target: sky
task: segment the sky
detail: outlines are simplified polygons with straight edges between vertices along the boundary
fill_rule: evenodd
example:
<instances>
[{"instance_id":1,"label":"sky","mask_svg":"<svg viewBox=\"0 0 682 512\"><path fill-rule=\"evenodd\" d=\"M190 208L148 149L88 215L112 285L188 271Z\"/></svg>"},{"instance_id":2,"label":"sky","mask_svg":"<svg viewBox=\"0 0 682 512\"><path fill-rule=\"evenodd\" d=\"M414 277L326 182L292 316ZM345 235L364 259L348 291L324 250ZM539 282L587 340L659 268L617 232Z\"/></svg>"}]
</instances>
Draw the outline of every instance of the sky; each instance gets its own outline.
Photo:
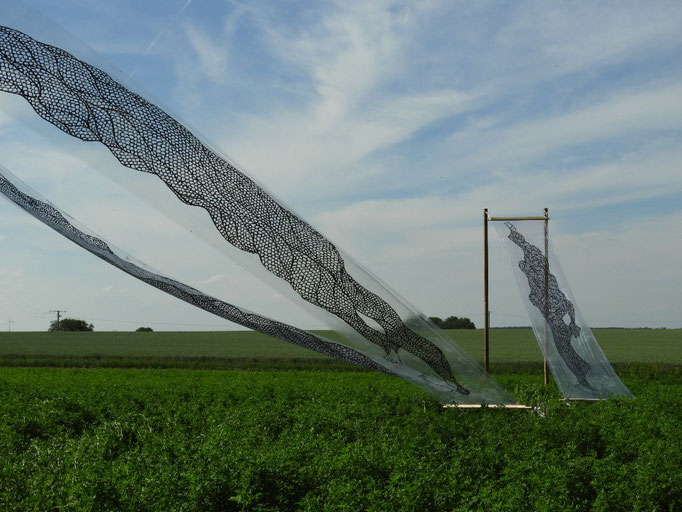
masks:
<instances>
[{"instance_id":1,"label":"sky","mask_svg":"<svg viewBox=\"0 0 682 512\"><path fill-rule=\"evenodd\" d=\"M48 17L149 93L149 97L228 155L259 182L427 316L467 316L480 326L483 318L483 207L495 216L538 215L550 208L550 235L580 310L590 326L682 328L682 30L681 2L521 2L391 1L349 2L174 0L164 1L26 0L26 4ZM35 133L11 116L23 100L2 93L0 100L0 163L68 213L110 241L164 273L222 299L305 328L325 328L317 320L68 151ZM58 310L93 323L97 331L130 330L144 325L159 330L230 330L237 326L187 305L113 269L2 199L0 209L0 330L45 331ZM491 325L530 325L502 247L494 232L490 234Z\"/></svg>"}]
</instances>

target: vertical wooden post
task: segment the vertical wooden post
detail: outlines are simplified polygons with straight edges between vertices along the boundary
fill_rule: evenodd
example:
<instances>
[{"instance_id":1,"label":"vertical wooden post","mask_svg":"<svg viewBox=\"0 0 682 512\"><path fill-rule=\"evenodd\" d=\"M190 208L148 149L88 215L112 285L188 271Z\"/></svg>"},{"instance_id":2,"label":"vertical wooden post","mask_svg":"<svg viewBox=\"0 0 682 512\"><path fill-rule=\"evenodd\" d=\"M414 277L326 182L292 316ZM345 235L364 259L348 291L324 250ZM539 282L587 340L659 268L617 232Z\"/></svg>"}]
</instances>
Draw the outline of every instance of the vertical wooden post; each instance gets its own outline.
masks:
<instances>
[{"instance_id":1,"label":"vertical wooden post","mask_svg":"<svg viewBox=\"0 0 682 512\"><path fill-rule=\"evenodd\" d=\"M484 229L484 328L483 351L483 366L486 373L489 373L489 319L490 321L488 298L488 217L488 210L486 207L483 211Z\"/></svg>"},{"instance_id":2,"label":"vertical wooden post","mask_svg":"<svg viewBox=\"0 0 682 512\"><path fill-rule=\"evenodd\" d=\"M549 304L548 303L549 268L548 253L548 208L544 208L544 254L545 258L544 279L545 301L544 299L545 309L544 315L545 321L545 326L544 324L545 334L544 338L545 342L545 345L543 365L543 380L545 386L549 384L549 374L547 358L546 354L548 349L547 340L547 321Z\"/></svg>"}]
</instances>

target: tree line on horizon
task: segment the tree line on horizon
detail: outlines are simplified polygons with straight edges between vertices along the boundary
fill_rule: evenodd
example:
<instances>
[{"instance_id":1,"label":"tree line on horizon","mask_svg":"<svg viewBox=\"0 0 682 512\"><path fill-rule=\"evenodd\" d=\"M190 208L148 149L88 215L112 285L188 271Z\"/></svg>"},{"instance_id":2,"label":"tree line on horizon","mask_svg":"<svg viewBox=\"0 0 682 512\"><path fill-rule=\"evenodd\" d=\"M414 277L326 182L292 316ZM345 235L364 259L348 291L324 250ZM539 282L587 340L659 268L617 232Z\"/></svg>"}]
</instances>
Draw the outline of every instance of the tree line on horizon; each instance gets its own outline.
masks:
<instances>
[{"instance_id":1,"label":"tree line on horizon","mask_svg":"<svg viewBox=\"0 0 682 512\"><path fill-rule=\"evenodd\" d=\"M69 332L90 332L94 331L94 325L81 319L65 318L64 319L51 321L48 328L48 332L64 331ZM153 332L152 327L138 327L135 332Z\"/></svg>"},{"instance_id":2,"label":"tree line on horizon","mask_svg":"<svg viewBox=\"0 0 682 512\"><path fill-rule=\"evenodd\" d=\"M442 329L476 329L475 325L469 318L465 317L449 316L444 320L439 317L429 317L430 320L437 326Z\"/></svg>"},{"instance_id":3,"label":"tree line on horizon","mask_svg":"<svg viewBox=\"0 0 682 512\"><path fill-rule=\"evenodd\" d=\"M94 325L83 320L71 318L65 318L58 321L54 319L50 324L48 330L50 332L62 331L77 332L83 332L94 331ZM450 316L445 319L433 316L429 318L435 325L442 329L476 329L475 324L469 318L465 317ZM139 327L135 332L153 332L153 329L149 327Z\"/></svg>"},{"instance_id":4,"label":"tree line on horizon","mask_svg":"<svg viewBox=\"0 0 682 512\"><path fill-rule=\"evenodd\" d=\"M81 331L85 332L94 330L94 325L85 321L80 319L68 318L64 318L60 320L53 320L50 324L48 328L48 332L62 331L66 331L77 332Z\"/></svg>"}]
</instances>

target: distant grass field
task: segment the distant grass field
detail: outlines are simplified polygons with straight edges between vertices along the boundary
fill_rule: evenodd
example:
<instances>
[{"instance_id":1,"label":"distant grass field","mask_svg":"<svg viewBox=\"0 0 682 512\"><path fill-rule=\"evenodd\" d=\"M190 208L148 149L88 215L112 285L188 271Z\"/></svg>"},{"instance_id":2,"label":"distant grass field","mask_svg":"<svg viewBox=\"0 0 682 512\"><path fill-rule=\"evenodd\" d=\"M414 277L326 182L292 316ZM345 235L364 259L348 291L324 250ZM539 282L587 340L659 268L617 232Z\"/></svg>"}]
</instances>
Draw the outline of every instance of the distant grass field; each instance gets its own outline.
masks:
<instances>
[{"instance_id":1,"label":"distant grass field","mask_svg":"<svg viewBox=\"0 0 682 512\"><path fill-rule=\"evenodd\" d=\"M187 368L221 369L226 368L351 369L350 365L337 362L315 352L251 331L229 331L225 332L100 332L66 333L32 332L0 333L0 366L65 366ZM647 330L595 329L595 334L607 357L614 363L682 363L682 330ZM491 333L490 357L492 369L509 367L509 363L538 364L543 360L531 329L493 329ZM482 330L451 330L445 332L480 362L482 356ZM330 331L317 331L322 335L333 339L337 335Z\"/></svg>"}]
</instances>

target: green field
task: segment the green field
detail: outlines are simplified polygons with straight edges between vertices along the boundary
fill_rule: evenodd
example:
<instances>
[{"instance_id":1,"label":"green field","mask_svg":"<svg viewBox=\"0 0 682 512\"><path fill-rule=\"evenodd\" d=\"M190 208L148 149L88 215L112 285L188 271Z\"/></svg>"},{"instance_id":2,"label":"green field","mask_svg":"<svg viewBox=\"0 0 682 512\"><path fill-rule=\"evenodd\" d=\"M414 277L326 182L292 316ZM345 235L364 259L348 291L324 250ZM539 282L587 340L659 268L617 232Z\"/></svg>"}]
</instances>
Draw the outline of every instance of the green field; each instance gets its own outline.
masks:
<instances>
[{"instance_id":1,"label":"green field","mask_svg":"<svg viewBox=\"0 0 682 512\"><path fill-rule=\"evenodd\" d=\"M57 333L11 333L0 337L0 399L0 510L273 510L682 510L682 341L679 331L597 331L597 337L636 399L565 405L554 386L542 387L538 351L529 331L493 331L491 358L498 362L496 378L522 402L542 401L540 411L445 409L414 386L396 377L351 369L312 353L251 333ZM480 331L451 333L475 356L480 349ZM171 369L120 369L129 361L141 366L146 360L153 368L179 366ZM9 367L20 365L94 366L89 368ZM230 370L186 370L183 365L197 368L223 365ZM280 371L243 371L247 369L276 368Z\"/></svg>"},{"instance_id":2,"label":"green field","mask_svg":"<svg viewBox=\"0 0 682 512\"><path fill-rule=\"evenodd\" d=\"M295 367L305 364L323 368L326 364L339 365L321 354L251 331L229 331L225 332L154 332L150 333L126 332L36 332L0 333L0 365L43 366L75 366L228 368L242 367L246 364L254 366L281 367L293 362ZM595 329L595 334L607 357L614 363L648 362L655 363L682 363L682 330L647 330ZM531 329L493 329L491 333L490 350L492 367L499 363L539 363L542 358ZM477 360L481 360L482 348L482 330L453 330L445 332ZM335 334L330 331L317 331L324 336L334 338Z\"/></svg>"}]
</instances>

